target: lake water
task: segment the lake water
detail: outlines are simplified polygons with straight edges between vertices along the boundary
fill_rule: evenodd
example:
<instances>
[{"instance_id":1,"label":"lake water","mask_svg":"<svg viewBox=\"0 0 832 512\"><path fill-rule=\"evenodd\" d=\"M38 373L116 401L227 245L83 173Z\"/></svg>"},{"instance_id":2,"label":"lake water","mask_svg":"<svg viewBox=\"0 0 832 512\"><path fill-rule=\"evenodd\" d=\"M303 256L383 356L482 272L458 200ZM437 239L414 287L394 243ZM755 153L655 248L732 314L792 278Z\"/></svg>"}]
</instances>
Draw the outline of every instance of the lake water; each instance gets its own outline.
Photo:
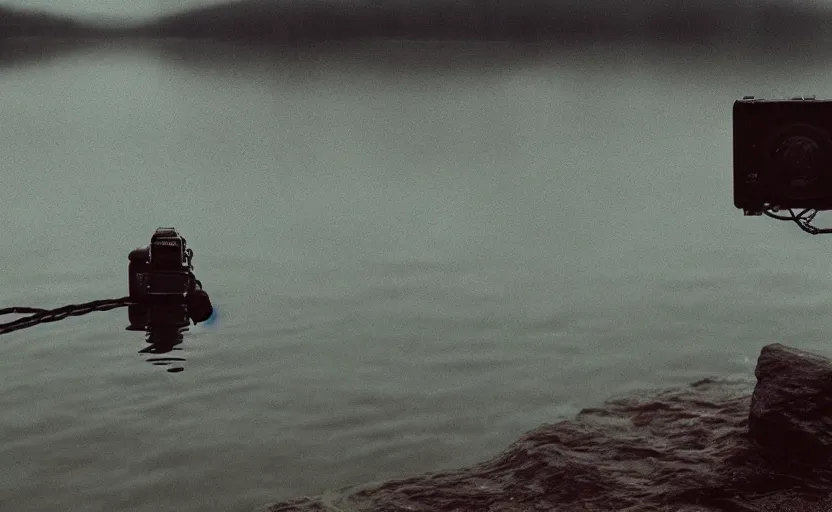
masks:
<instances>
[{"instance_id":1,"label":"lake water","mask_svg":"<svg viewBox=\"0 0 832 512\"><path fill-rule=\"evenodd\" d=\"M173 374L148 362L141 333L125 331L126 310L103 311L0 336L0 508L7 510L252 510L269 502L399 476L466 465L493 456L526 430L570 416L615 394L640 388L682 385L710 375L750 377L761 346L778 341L826 354L832 322L832 241L767 218L745 218L732 206L731 101L740 96L828 95L832 71L810 61L765 62L734 55L601 47L569 52L497 45L399 43L275 50L168 42L102 44L43 60L10 60L0 71L0 217L4 221L0 252L2 305L56 306L127 295L127 254L161 226L175 225L195 251L195 270L220 312L216 324L192 328L177 354L185 371Z\"/></svg>"}]
</instances>

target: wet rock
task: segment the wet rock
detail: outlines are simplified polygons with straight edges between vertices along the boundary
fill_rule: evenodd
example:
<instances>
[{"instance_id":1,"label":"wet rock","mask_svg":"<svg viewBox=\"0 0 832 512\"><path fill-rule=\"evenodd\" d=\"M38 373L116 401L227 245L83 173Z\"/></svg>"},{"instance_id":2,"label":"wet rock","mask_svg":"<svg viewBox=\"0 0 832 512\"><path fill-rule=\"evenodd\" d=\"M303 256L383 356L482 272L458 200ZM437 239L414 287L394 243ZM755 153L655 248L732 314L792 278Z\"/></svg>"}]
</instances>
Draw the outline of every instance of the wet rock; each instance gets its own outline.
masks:
<instances>
[{"instance_id":1,"label":"wet rock","mask_svg":"<svg viewBox=\"0 0 832 512\"><path fill-rule=\"evenodd\" d=\"M825 411L826 397L818 403L800 393L821 394L824 359L776 344L763 348L757 370L758 383L751 415L753 382L706 379L680 389L638 393L608 401L600 407L582 410L575 419L542 426L524 435L495 458L470 467L348 489L320 497L300 499L270 506L270 512L307 511L464 512L575 511L623 511L627 512L678 511L816 512L832 510L832 467L810 464L777 450L779 435L799 433L801 450L824 450L830 443L827 435L815 440L808 439L824 424L816 415ZM749 423L754 423L754 436L749 435Z\"/></svg>"},{"instance_id":2,"label":"wet rock","mask_svg":"<svg viewBox=\"0 0 832 512\"><path fill-rule=\"evenodd\" d=\"M832 454L832 363L830 359L779 344L773 344L763 348L756 367L755 374L758 381L752 397L749 419L749 433L752 439L768 449L770 455L783 459L789 459L796 463L818 464L829 460Z\"/></svg>"}]
</instances>

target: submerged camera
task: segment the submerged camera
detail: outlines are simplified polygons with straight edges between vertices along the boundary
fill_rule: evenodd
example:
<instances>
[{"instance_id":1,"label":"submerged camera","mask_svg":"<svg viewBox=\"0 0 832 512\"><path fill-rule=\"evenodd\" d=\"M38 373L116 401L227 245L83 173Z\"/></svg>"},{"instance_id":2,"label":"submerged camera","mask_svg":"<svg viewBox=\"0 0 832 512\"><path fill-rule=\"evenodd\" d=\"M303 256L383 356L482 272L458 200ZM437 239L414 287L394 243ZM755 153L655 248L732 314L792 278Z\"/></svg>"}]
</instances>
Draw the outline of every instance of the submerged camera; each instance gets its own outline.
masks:
<instances>
[{"instance_id":1,"label":"submerged camera","mask_svg":"<svg viewBox=\"0 0 832 512\"><path fill-rule=\"evenodd\" d=\"M129 255L129 295L132 303L128 308L130 325L127 330L172 329L186 328L189 324L189 318L195 324L206 320L211 316L213 309L207 294L202 288L200 281L195 278L192 265L193 251L187 247L186 240L172 228L158 228L154 233L148 246L135 249Z\"/></svg>"},{"instance_id":2,"label":"submerged camera","mask_svg":"<svg viewBox=\"0 0 832 512\"><path fill-rule=\"evenodd\" d=\"M735 102L733 108L734 166L734 205L743 210L745 215L759 215L768 210L789 209L803 209L826 210L832 209L832 100L817 100L812 97L786 100L765 100L747 96Z\"/></svg>"}]
</instances>

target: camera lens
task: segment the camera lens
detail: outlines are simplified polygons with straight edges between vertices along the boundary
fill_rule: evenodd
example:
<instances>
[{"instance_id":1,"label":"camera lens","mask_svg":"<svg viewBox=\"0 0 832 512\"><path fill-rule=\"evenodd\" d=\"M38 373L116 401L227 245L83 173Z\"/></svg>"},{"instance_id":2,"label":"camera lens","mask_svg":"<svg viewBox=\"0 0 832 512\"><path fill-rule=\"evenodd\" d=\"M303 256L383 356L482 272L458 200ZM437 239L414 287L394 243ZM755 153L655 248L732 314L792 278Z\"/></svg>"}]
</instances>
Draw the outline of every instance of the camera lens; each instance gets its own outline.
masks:
<instances>
[{"instance_id":1,"label":"camera lens","mask_svg":"<svg viewBox=\"0 0 832 512\"><path fill-rule=\"evenodd\" d=\"M801 135L794 135L785 139L775 151L775 155L782 165L786 169L793 175L807 177L817 173L822 167L825 160L825 156L823 150L817 141L807 136Z\"/></svg>"},{"instance_id":2,"label":"camera lens","mask_svg":"<svg viewBox=\"0 0 832 512\"><path fill-rule=\"evenodd\" d=\"M777 132L771 140L769 146L771 160L775 173L779 175L782 182L791 191L783 190L784 193L803 195L816 193L806 188L828 173L832 148L829 135L823 129L807 124L796 124L785 127Z\"/></svg>"}]
</instances>

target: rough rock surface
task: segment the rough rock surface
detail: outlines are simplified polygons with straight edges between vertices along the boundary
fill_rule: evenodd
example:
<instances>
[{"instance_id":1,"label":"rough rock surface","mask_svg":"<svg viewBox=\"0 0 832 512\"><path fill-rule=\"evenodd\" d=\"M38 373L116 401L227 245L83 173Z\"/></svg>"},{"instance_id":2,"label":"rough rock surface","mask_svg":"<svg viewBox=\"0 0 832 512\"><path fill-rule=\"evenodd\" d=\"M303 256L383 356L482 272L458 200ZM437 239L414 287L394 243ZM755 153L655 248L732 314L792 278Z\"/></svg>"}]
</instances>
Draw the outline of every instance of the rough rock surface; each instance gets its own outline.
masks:
<instances>
[{"instance_id":1,"label":"rough rock surface","mask_svg":"<svg viewBox=\"0 0 832 512\"><path fill-rule=\"evenodd\" d=\"M752 397L749 419L749 433L754 440L768 448L772 455L807 462L822 463L832 458L832 377L832 366L829 359L781 345L776 344L764 347L758 360L755 372L758 381Z\"/></svg>"},{"instance_id":2,"label":"rough rock surface","mask_svg":"<svg viewBox=\"0 0 832 512\"><path fill-rule=\"evenodd\" d=\"M607 401L602 407L582 410L574 420L545 425L526 434L495 458L471 467L349 489L315 498L303 498L270 506L270 512L305 511L376 511L395 512L447 511L508 512L533 511L688 511L807 512L832 510L832 468L815 455L827 451L832 439L823 429L829 422L824 414L832 400L821 391L832 383L832 365L827 359L779 345L769 345L763 349L755 373L759 381L751 399L752 381L701 380L686 388L636 394ZM791 439L794 450L782 448L785 438Z\"/></svg>"}]
</instances>

